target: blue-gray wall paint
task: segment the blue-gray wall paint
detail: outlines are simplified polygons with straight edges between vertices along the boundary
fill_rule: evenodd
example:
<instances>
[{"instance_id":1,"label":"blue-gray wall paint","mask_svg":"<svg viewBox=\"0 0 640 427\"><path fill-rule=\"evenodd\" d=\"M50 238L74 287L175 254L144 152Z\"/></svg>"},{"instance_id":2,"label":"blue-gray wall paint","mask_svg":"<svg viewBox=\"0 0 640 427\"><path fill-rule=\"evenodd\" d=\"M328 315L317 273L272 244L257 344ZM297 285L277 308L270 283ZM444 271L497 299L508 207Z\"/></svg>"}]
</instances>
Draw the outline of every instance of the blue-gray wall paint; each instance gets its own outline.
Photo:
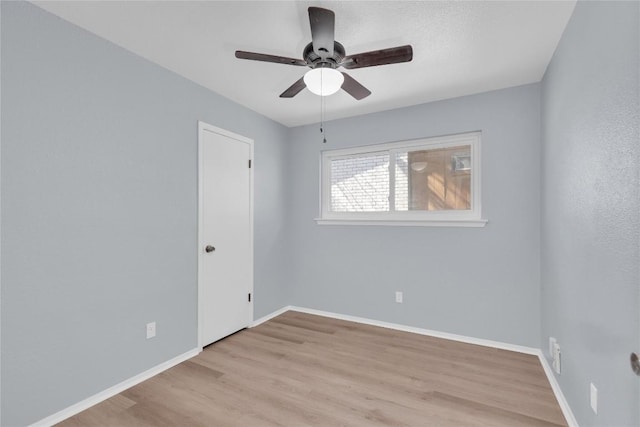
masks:
<instances>
[{"instance_id":1,"label":"blue-gray wall paint","mask_svg":"<svg viewBox=\"0 0 640 427\"><path fill-rule=\"evenodd\" d=\"M0 2L1 157L0 161L1 365L2 426L24 425L40 419L196 346L197 119L255 139L255 318L291 304L546 349L548 335L558 338L563 350L563 373L558 379L581 425L638 425L638 382L628 367L628 352L639 349L640 229L638 67L638 3L579 2L542 83L330 122L326 125L328 144L321 143L317 125L288 129L24 2ZM317 226L313 220L318 214L318 164L320 150L464 132L482 130L483 215L490 223L484 228ZM588 408L588 386L592 380L600 391L598 417ZM144 323L158 321L158 338L144 340ZM406 292L403 305L393 302L396 289Z\"/></svg>"},{"instance_id":2,"label":"blue-gray wall paint","mask_svg":"<svg viewBox=\"0 0 640 427\"><path fill-rule=\"evenodd\" d=\"M546 350L549 335L557 338L561 346L563 367L558 381L580 425L617 426L636 426L640 424L638 378L629 370L629 352L640 350L639 307L640 266L639 241L639 201L638 180L640 156L639 106L639 2L597 2L579 1L543 80L542 111L543 162L541 263L542 267L542 333L540 346ZM598 416L589 408L589 385L592 381L599 390Z\"/></svg>"},{"instance_id":3,"label":"blue-gray wall paint","mask_svg":"<svg viewBox=\"0 0 640 427\"><path fill-rule=\"evenodd\" d=\"M2 365L2 345L1 334L2 326L1 328L2 320L1 309L2 305L1 301L2 297L1 290L1 273L0 275L0 368ZM2 41L2 32L0 29L0 101L2 98L2 87L1 83L2 79ZM0 104L0 151L1 153L2 120L1 121L2 113L1 101ZM2 424L2 391L0 386L0 427ZM0 196L0 237L1 235L2 224L1 217L1 194ZM0 5L0 26L2 21L2 8ZM0 189L1 187L1 154L0 155ZM0 245L0 273L1 271L1 243ZM1 369L0 370L0 384L2 384L2 380Z\"/></svg>"},{"instance_id":4,"label":"blue-gray wall paint","mask_svg":"<svg viewBox=\"0 0 640 427\"><path fill-rule=\"evenodd\" d=\"M255 317L271 312L285 305L284 227L286 222L286 128L25 2L2 2L2 162L1 166L2 222L1 251L2 259L2 426L18 426L37 421L134 375L196 347L197 155L197 123L198 119L255 139ZM152 340L145 340L145 323L156 320L159 334Z\"/></svg>"},{"instance_id":5,"label":"blue-gray wall paint","mask_svg":"<svg viewBox=\"0 0 640 427\"><path fill-rule=\"evenodd\" d=\"M469 336L529 346L538 346L540 321L539 288L540 115L539 84L520 87L329 122L325 126L328 143L322 144L318 125L293 128L291 132L292 174L291 261L292 303L296 305ZM466 132L482 130L482 216L490 221L485 228L462 228L317 225L314 221L319 211L318 163L321 150L339 148ZM404 304L395 303L395 290L404 291Z\"/></svg>"}]
</instances>

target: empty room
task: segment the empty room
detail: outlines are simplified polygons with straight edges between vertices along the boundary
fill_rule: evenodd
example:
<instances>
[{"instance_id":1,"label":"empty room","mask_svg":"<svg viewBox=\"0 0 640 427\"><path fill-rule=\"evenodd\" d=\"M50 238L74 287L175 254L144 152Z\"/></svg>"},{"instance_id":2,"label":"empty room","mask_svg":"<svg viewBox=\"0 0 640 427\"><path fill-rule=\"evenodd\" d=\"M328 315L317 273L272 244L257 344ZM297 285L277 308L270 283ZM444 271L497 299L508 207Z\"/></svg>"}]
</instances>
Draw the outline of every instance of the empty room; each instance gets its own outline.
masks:
<instances>
[{"instance_id":1,"label":"empty room","mask_svg":"<svg viewBox=\"0 0 640 427\"><path fill-rule=\"evenodd\" d=\"M45 426L437 426L640 426L640 1L12 1L0 0L0 426Z\"/></svg>"}]
</instances>

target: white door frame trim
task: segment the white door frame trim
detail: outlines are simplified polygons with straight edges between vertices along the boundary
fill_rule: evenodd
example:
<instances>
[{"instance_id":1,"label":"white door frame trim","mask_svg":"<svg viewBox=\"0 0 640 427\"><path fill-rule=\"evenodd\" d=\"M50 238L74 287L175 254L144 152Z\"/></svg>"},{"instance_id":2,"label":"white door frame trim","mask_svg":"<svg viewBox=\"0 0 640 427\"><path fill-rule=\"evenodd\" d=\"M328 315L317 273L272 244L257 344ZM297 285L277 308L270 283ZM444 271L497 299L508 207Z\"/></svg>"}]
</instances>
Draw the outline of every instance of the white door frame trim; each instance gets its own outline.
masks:
<instances>
[{"instance_id":1,"label":"white door frame trim","mask_svg":"<svg viewBox=\"0 0 640 427\"><path fill-rule=\"evenodd\" d=\"M198 312L197 319L198 325L197 332L199 349L203 349L203 323L204 303L203 299L204 281L203 275L204 239L204 218L203 187L203 141L204 132L210 132L225 136L243 143L248 143L250 147L250 158L253 164L254 150L254 140L214 126L198 120L198 236L197 259L198 305ZM250 291L252 295L251 302L251 319L247 319L247 327L249 327L253 321L254 281L254 264L253 260L254 242L254 165L252 164L250 170L250 256Z\"/></svg>"}]
</instances>

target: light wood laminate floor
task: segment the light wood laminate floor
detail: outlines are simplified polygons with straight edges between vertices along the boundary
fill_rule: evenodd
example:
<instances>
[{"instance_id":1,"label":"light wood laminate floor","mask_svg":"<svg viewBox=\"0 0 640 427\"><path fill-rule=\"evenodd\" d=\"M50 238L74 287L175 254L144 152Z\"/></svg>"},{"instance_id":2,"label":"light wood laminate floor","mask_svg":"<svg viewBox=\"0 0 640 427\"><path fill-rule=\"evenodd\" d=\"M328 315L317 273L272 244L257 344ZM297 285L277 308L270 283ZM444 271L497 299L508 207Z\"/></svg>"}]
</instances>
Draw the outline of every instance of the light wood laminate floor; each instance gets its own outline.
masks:
<instances>
[{"instance_id":1,"label":"light wood laminate floor","mask_svg":"<svg viewBox=\"0 0 640 427\"><path fill-rule=\"evenodd\" d=\"M341 426L546 426L567 425L537 356L517 353L289 311L255 328L242 331L208 347L200 354L65 421L60 426Z\"/></svg>"}]
</instances>

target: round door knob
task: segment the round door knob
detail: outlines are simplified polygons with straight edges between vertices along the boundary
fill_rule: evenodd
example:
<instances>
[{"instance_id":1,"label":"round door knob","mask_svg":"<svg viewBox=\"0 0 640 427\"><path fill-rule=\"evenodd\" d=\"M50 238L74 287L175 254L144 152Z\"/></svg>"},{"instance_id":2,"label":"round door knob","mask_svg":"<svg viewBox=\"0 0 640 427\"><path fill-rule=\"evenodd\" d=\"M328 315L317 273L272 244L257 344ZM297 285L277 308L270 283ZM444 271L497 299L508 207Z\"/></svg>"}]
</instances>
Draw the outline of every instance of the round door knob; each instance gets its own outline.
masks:
<instances>
[{"instance_id":1,"label":"round door knob","mask_svg":"<svg viewBox=\"0 0 640 427\"><path fill-rule=\"evenodd\" d=\"M215 247L211 246L212 245L208 245L205 247L205 251L208 253L215 251Z\"/></svg>"}]
</instances>

